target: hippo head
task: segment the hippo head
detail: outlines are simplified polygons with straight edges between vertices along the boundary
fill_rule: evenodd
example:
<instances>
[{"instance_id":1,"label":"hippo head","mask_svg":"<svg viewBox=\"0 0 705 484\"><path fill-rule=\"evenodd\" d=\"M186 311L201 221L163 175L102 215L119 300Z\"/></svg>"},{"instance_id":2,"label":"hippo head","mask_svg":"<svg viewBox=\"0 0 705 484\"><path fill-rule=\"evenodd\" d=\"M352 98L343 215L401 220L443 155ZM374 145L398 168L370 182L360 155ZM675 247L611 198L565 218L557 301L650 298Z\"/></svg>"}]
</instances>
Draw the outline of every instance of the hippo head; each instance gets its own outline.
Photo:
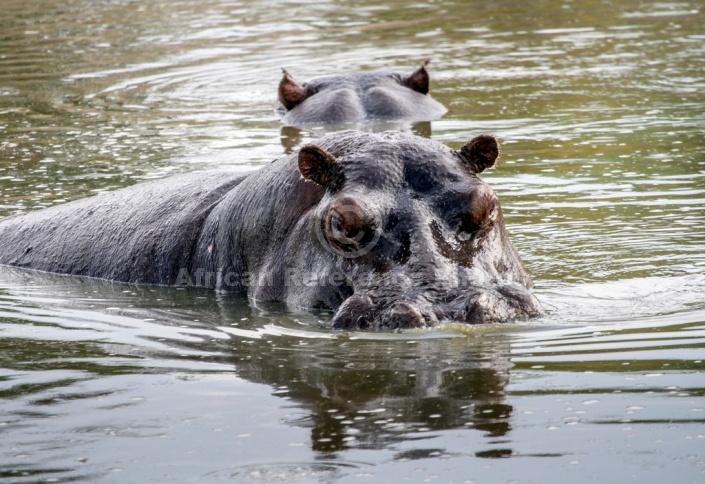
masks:
<instances>
[{"instance_id":1,"label":"hippo head","mask_svg":"<svg viewBox=\"0 0 705 484\"><path fill-rule=\"evenodd\" d=\"M495 164L500 151L496 139L490 135L478 135L457 151L435 142L397 132L355 134L327 143L326 138L301 148L298 155L298 169L304 178L325 188L324 195L311 214L309 228L319 247L319 261L342 276L338 294L339 306L333 320L334 328L387 329L431 326L443 321L465 322L470 324L503 322L536 316L542 313L541 306L530 292L531 280L505 229L501 207L495 192L477 175Z\"/></svg>"},{"instance_id":2,"label":"hippo head","mask_svg":"<svg viewBox=\"0 0 705 484\"><path fill-rule=\"evenodd\" d=\"M426 68L427 62L411 74L402 74L386 71L380 71L323 77L300 84L285 70L279 85L278 95L283 123L291 125L304 125L313 123L334 124L356 122L366 119L402 119L410 121L427 121L440 116L446 112L446 108L429 96L430 77Z\"/></svg>"}]
</instances>

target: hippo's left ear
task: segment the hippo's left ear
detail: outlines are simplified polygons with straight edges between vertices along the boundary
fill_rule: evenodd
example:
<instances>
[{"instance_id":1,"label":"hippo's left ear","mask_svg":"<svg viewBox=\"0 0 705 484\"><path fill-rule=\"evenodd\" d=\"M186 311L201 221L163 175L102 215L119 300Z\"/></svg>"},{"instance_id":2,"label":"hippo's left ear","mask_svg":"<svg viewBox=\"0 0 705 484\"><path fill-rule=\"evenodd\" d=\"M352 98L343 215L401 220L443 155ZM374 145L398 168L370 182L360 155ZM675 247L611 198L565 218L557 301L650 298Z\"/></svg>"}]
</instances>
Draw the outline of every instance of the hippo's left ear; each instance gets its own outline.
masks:
<instances>
[{"instance_id":1,"label":"hippo's left ear","mask_svg":"<svg viewBox=\"0 0 705 484\"><path fill-rule=\"evenodd\" d=\"M422 94L428 94L430 87L430 77L426 67L431 60L426 60L420 68L419 68L411 74L403 78L403 84L407 87Z\"/></svg>"},{"instance_id":2,"label":"hippo's left ear","mask_svg":"<svg viewBox=\"0 0 705 484\"><path fill-rule=\"evenodd\" d=\"M331 172L337 163L335 157L331 154L315 145L310 144L302 147L299 152L298 159L298 168L304 178L326 187L329 181Z\"/></svg>"},{"instance_id":3,"label":"hippo's left ear","mask_svg":"<svg viewBox=\"0 0 705 484\"><path fill-rule=\"evenodd\" d=\"M498 142L494 136L487 134L483 134L475 137L471 140L457 152L463 163L472 173L480 173L489 168L495 165L500 153Z\"/></svg>"},{"instance_id":4,"label":"hippo's left ear","mask_svg":"<svg viewBox=\"0 0 705 484\"><path fill-rule=\"evenodd\" d=\"M283 106L289 111L304 101L307 96L306 89L293 79L286 69L282 69L283 73L283 76L280 82L278 90L278 97Z\"/></svg>"}]
</instances>

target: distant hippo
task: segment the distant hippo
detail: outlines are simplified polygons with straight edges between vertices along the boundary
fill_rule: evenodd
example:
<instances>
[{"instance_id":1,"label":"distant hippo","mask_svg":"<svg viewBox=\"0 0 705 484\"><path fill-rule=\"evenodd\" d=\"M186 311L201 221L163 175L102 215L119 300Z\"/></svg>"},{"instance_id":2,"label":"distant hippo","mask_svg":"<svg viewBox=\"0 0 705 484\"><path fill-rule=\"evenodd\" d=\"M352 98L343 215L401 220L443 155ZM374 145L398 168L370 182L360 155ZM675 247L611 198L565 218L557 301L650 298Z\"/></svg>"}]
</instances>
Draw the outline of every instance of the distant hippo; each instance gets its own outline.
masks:
<instances>
[{"instance_id":1,"label":"distant hippo","mask_svg":"<svg viewBox=\"0 0 705 484\"><path fill-rule=\"evenodd\" d=\"M408 75L387 71L380 71L323 77L300 84L294 80L286 70L279 85L278 96L280 103L278 111L283 114L282 121L285 125L334 124L357 122L367 119L401 119L409 121L428 121L441 116L448 110L429 95L430 79L426 66L427 60L420 68Z\"/></svg>"},{"instance_id":2,"label":"distant hippo","mask_svg":"<svg viewBox=\"0 0 705 484\"><path fill-rule=\"evenodd\" d=\"M255 301L283 301L295 307L335 310L332 327L385 329L433 326L439 322L492 323L528 318L542 313L540 305L530 292L530 278L504 227L502 212L496 194L477 174L494 164L500 152L494 136L478 135L457 151L431 140L393 131L377 134L344 131L327 136L250 174L211 172L188 174L138 185L0 221L0 264L135 283L202 286L245 295Z\"/></svg>"}]
</instances>

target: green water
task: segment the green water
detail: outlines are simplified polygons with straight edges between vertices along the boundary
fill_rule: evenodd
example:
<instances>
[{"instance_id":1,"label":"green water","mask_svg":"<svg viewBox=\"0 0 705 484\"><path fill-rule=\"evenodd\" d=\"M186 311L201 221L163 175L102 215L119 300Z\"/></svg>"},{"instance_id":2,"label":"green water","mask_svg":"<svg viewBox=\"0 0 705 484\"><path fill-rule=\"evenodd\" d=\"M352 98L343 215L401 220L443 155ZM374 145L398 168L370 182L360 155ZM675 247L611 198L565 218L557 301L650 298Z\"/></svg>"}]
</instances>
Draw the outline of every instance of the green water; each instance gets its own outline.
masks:
<instances>
[{"instance_id":1,"label":"green water","mask_svg":"<svg viewBox=\"0 0 705 484\"><path fill-rule=\"evenodd\" d=\"M398 333L339 333L327 329L328 313L302 313L279 305L255 306L239 299L207 292L132 286L0 268L0 479L12 482L209 482L702 482L705 477L705 37L705 6L695 1L649 3L637 1L355 2L2 0L0 7L0 216L13 215L175 173L208 169L252 170L320 136L326 129L283 129L273 109L282 66L300 80L342 72L388 68L409 72L430 57L433 94L450 112L432 123L386 125L430 137L457 148L477 133L492 132L504 147L498 169L482 175L500 196L509 232L532 276L548 316L526 324L480 328L449 325L431 331Z\"/></svg>"}]
</instances>

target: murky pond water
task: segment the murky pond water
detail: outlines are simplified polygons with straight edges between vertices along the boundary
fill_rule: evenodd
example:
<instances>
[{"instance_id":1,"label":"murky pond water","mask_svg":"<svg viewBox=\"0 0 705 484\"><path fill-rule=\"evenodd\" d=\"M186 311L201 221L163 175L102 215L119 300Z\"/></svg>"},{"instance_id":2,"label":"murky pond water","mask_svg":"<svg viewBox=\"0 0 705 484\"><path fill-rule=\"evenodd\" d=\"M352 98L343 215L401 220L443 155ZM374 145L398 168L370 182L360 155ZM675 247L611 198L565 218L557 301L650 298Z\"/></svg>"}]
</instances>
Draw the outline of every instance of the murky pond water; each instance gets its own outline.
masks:
<instances>
[{"instance_id":1,"label":"murky pond water","mask_svg":"<svg viewBox=\"0 0 705 484\"><path fill-rule=\"evenodd\" d=\"M0 216L16 214L175 173L215 168L249 171L322 134L281 127L273 108L282 66L300 79L354 70L388 68L409 71L430 57L434 95L450 112L433 123L390 126L431 137L457 148L476 133L493 132L505 150L498 170L483 175L500 196L511 236L534 278L538 296L550 312L545 318L518 325L469 328L451 324L430 331L393 333L335 332L327 329L328 314L297 313L274 304L258 308L240 299L204 291L132 286L0 268L0 477L12 482L64 481L147 482L235 481L240 482L608 482L702 482L705 478L705 7L699 2L511 1L358 2L3 0L0 15Z\"/></svg>"}]
</instances>

